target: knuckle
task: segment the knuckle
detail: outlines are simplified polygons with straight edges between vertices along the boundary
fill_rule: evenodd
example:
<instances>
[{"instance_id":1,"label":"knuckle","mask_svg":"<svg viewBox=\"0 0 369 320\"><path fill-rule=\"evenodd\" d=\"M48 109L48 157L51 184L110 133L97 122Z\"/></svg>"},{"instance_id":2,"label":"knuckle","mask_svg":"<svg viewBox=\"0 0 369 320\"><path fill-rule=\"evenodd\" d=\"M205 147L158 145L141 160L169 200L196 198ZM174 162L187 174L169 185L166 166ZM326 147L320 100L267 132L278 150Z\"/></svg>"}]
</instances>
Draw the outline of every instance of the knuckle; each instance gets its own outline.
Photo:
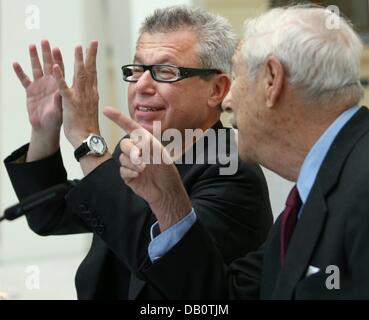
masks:
<instances>
[{"instance_id":1,"label":"knuckle","mask_svg":"<svg viewBox=\"0 0 369 320\"><path fill-rule=\"evenodd\" d=\"M121 148L122 152L126 153L127 152L130 150L131 146L131 142L129 138L126 138L122 140L121 143Z\"/></svg>"},{"instance_id":2,"label":"knuckle","mask_svg":"<svg viewBox=\"0 0 369 320\"><path fill-rule=\"evenodd\" d=\"M119 157L120 164L123 166L126 162L126 158L123 152Z\"/></svg>"},{"instance_id":3,"label":"knuckle","mask_svg":"<svg viewBox=\"0 0 369 320\"><path fill-rule=\"evenodd\" d=\"M82 71L80 71L77 75L77 79L80 81L86 81L87 77L86 73Z\"/></svg>"}]
</instances>

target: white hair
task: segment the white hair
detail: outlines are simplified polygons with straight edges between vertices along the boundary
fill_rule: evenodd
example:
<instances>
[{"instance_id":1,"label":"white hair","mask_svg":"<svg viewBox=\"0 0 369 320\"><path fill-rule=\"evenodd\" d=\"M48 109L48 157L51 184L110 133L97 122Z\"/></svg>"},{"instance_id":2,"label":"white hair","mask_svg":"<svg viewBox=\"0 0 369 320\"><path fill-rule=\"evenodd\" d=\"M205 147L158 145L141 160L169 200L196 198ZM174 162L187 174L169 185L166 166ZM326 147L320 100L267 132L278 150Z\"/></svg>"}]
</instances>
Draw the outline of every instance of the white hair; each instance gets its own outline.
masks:
<instances>
[{"instance_id":1,"label":"white hair","mask_svg":"<svg viewBox=\"0 0 369 320\"><path fill-rule=\"evenodd\" d=\"M179 5L181 6L172 6L155 10L153 14L147 17L140 28L140 38L143 33L172 32L187 28L194 31L198 38L198 54L201 66L204 68L217 69L226 73L230 74L232 66L231 60L236 46L236 37L227 19L219 15L210 13L202 9Z\"/></svg>"},{"instance_id":2,"label":"white hair","mask_svg":"<svg viewBox=\"0 0 369 320\"><path fill-rule=\"evenodd\" d=\"M275 8L257 17L245 22L244 44L241 50L243 58L250 74L255 79L258 69L269 56L274 56L281 62L285 69L290 84L300 91L303 98L313 102L321 102L342 97L354 97L357 104L363 96L363 89L360 83L360 61L362 50L362 42L352 28L351 24L343 18L322 7L302 5L287 7ZM332 18L336 23L332 25Z\"/></svg>"}]
</instances>

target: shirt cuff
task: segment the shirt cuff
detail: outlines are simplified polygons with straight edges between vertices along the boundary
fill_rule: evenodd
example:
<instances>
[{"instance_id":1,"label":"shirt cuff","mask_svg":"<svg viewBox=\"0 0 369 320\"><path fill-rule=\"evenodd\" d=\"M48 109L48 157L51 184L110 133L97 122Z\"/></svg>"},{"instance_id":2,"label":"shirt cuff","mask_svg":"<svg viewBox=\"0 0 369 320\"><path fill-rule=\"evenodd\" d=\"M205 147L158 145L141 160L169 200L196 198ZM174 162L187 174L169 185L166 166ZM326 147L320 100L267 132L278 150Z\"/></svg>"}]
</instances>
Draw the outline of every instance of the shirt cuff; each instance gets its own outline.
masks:
<instances>
[{"instance_id":1,"label":"shirt cuff","mask_svg":"<svg viewBox=\"0 0 369 320\"><path fill-rule=\"evenodd\" d=\"M179 242L193 225L196 221L197 217L195 212L193 208L192 208L191 212L175 224L166 230L164 232L160 233L158 222L154 223L151 228L150 233L151 237L151 241L148 248L148 253L151 260L153 262L163 256Z\"/></svg>"}]
</instances>

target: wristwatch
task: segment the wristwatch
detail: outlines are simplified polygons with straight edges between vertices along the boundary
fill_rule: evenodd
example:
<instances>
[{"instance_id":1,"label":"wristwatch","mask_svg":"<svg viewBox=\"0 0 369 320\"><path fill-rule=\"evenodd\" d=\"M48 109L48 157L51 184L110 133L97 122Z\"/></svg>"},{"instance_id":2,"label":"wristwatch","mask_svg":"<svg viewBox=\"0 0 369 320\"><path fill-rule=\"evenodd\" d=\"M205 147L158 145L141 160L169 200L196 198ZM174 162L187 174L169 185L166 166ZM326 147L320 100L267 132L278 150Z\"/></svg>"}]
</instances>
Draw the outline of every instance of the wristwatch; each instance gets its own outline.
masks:
<instances>
[{"instance_id":1,"label":"wristwatch","mask_svg":"<svg viewBox=\"0 0 369 320\"><path fill-rule=\"evenodd\" d=\"M80 161L80 157L81 158L86 155L102 156L106 153L107 149L107 146L105 141L104 138L96 134L90 134L76 150L75 149L74 155L77 161Z\"/></svg>"}]
</instances>

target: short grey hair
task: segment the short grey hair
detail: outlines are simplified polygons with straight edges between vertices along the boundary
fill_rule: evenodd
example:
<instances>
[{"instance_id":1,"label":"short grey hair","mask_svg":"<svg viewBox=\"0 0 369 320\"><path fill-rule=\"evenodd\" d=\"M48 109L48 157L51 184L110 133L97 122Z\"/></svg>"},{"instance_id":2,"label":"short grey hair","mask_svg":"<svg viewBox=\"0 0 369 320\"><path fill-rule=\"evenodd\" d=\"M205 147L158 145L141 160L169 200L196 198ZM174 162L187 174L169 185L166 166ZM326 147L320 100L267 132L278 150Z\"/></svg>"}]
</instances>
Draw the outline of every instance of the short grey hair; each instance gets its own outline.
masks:
<instances>
[{"instance_id":1,"label":"short grey hair","mask_svg":"<svg viewBox=\"0 0 369 320\"><path fill-rule=\"evenodd\" d=\"M192 31L197 35L199 45L198 52L199 62L202 68L206 68L217 69L229 74L231 73L231 64L236 44L236 37L230 26L229 22L223 17L219 15L213 14L199 8L195 8L186 6L172 6L155 10L153 14L147 17L140 28L140 38L143 33L147 33L151 34L161 32L173 32L187 28Z\"/></svg>"},{"instance_id":2,"label":"short grey hair","mask_svg":"<svg viewBox=\"0 0 369 320\"><path fill-rule=\"evenodd\" d=\"M298 5L289 7L275 8L257 17L245 22L244 44L241 53L250 74L254 78L259 68L269 56L274 56L283 64L288 77L289 83L301 92L306 101L325 103L332 99L339 99L343 97L354 97L357 104L363 96L363 89L360 83L360 60L363 46L361 40L354 31L350 22L323 7L312 5ZM338 28L329 28L330 19L338 19Z\"/></svg>"}]
</instances>

